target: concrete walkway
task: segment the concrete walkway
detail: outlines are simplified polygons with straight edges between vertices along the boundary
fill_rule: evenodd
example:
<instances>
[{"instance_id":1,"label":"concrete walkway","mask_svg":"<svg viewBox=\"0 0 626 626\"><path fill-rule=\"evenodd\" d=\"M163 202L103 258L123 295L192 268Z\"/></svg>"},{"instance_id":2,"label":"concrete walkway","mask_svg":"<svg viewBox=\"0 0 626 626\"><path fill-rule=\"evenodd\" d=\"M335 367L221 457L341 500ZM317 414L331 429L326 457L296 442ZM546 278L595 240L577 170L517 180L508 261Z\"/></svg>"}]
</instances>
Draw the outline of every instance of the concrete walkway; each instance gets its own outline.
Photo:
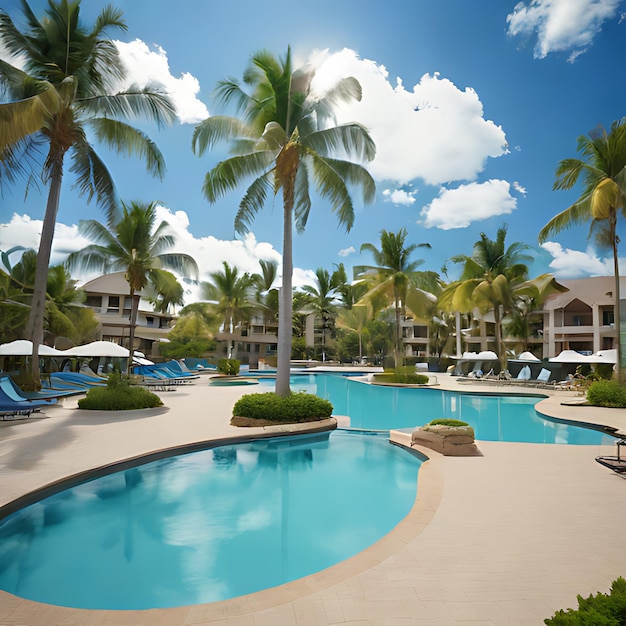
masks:
<instances>
[{"instance_id":1,"label":"concrete walkway","mask_svg":"<svg viewBox=\"0 0 626 626\"><path fill-rule=\"evenodd\" d=\"M384 626L435 625L538 625L558 609L576 605L576 595L608 590L615 577L625 575L626 535L626 481L596 463L595 455L614 453L613 447L478 442L483 457L462 458L442 457L431 451L419 474L418 496L412 512L394 531L362 553L330 569L277 588L228 601L164 610L138 611L87 611L37 604L0 591L0 625L163 625L322 626L339 624ZM69 475L161 449L201 441L232 438L242 431L229 425L232 406L240 395L256 390L252 387L210 387L203 379L195 385L161 395L168 409L114 414L79 411L73 399L46 411L47 419L0 423L0 505ZM626 431L626 410L563 406L561 402L576 400L576 393L560 391L539 402L537 409L547 415L608 425ZM441 387L471 392L520 392L517 388L460 383L447 375L436 375ZM246 429L246 434L264 432L260 429Z\"/></svg>"}]
</instances>

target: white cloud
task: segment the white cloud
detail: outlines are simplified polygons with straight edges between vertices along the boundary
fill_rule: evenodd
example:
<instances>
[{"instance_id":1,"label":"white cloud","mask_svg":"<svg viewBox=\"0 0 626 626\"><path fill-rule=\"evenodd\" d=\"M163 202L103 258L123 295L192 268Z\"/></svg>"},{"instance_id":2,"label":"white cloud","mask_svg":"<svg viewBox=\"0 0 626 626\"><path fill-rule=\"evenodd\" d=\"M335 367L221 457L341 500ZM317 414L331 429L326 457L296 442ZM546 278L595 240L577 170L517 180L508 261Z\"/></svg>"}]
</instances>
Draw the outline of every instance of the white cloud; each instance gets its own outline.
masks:
<instances>
[{"instance_id":1,"label":"white cloud","mask_svg":"<svg viewBox=\"0 0 626 626\"><path fill-rule=\"evenodd\" d=\"M409 206L415 203L415 196L416 191L407 192L407 191L400 189L391 190L386 188L382 193L384 197L384 202L390 202L397 205L404 205Z\"/></svg>"},{"instance_id":2,"label":"white cloud","mask_svg":"<svg viewBox=\"0 0 626 626\"><path fill-rule=\"evenodd\" d=\"M522 187L520 183L514 180L513 184L513 188L519 193L524 196L526 196L527 192L526 188Z\"/></svg>"},{"instance_id":3,"label":"white cloud","mask_svg":"<svg viewBox=\"0 0 626 626\"><path fill-rule=\"evenodd\" d=\"M337 111L337 120L342 123L356 120L367 127L376 144L377 156L367 168L377 180L391 180L403 185L419 177L432 186L452 181L473 180L483 170L487 157L498 157L508 152L504 130L492 121L483 119L483 107L476 92L470 88L460 89L451 81L436 74L426 74L409 90L405 89L400 78L392 86L386 68L370 60L360 59L354 51L345 49L332 55L327 51L316 51L309 60L317 69L314 89L322 92L342 77L353 76L359 80L363 91L362 101L341 106Z\"/></svg>"},{"instance_id":4,"label":"white cloud","mask_svg":"<svg viewBox=\"0 0 626 626\"><path fill-rule=\"evenodd\" d=\"M423 225L428 228L435 227L444 230L468 227L471 222L484 220L497 215L509 214L516 208L517 200L510 195L510 185L507 181L494 179L483 183L472 183L453 189L442 188L438 197L422 209L421 215L424 219Z\"/></svg>"},{"instance_id":5,"label":"white cloud","mask_svg":"<svg viewBox=\"0 0 626 626\"><path fill-rule=\"evenodd\" d=\"M352 246L349 247L341 250L338 253L339 256L344 258L356 252L355 248Z\"/></svg>"},{"instance_id":6,"label":"white cloud","mask_svg":"<svg viewBox=\"0 0 626 626\"><path fill-rule=\"evenodd\" d=\"M603 22L616 16L620 0L532 0L528 3L519 2L512 13L507 16L508 34L512 36L538 34L534 54L535 58L544 58L551 52L574 50L569 59L570 63L591 44L595 35L600 31Z\"/></svg>"},{"instance_id":7,"label":"white cloud","mask_svg":"<svg viewBox=\"0 0 626 626\"><path fill-rule=\"evenodd\" d=\"M129 43L115 41L122 61L127 71L126 79L120 88L124 89L136 84L141 87L151 85L161 85L172 99L176 109L178 118L181 123L196 123L207 118L209 113L205 105L197 98L200 88L198 80L191 74L184 72L178 78L172 75L170 71L167 53L164 49L156 45L152 51L144 41L137 39Z\"/></svg>"},{"instance_id":8,"label":"white cloud","mask_svg":"<svg viewBox=\"0 0 626 626\"><path fill-rule=\"evenodd\" d=\"M201 282L208 280L211 273L222 270L222 261L239 268L241 272L258 273L260 269L259 260L276 260L279 264L279 273L282 259L280 254L270 243L257 241L253 233L248 233L243 240L220 240L213 236L197 237L189 232L189 218L183 210L174 212L163 206L157 208L157 222L164 220L168 222L177 244L169 251L186 253L192 256L198 264ZM32 219L28 216L14 213L10 221L0 225L0 250L6 251L17 245L38 250L42 221ZM82 249L91 242L79 235L77 225L67 225L56 222L50 265L62 264L69 253ZM315 284L315 275L313 270L294 268L293 285L298 288L305 284ZM186 299L188 303L199 299L199 289L195 286L186 283ZM78 274L73 277L82 282L93 279L97 274ZM11 264L15 264L19 259L19 253L10 257Z\"/></svg>"},{"instance_id":9,"label":"white cloud","mask_svg":"<svg viewBox=\"0 0 626 626\"><path fill-rule=\"evenodd\" d=\"M584 252L563 247L558 243L549 241L540 246L549 253L553 258L549 265L550 268L556 276L563 279L568 278L572 279L593 276L600 276L611 275L613 272L613 262L612 258L600 258L591 246ZM626 265L626 259L620 259L620 269L622 272Z\"/></svg>"}]
</instances>

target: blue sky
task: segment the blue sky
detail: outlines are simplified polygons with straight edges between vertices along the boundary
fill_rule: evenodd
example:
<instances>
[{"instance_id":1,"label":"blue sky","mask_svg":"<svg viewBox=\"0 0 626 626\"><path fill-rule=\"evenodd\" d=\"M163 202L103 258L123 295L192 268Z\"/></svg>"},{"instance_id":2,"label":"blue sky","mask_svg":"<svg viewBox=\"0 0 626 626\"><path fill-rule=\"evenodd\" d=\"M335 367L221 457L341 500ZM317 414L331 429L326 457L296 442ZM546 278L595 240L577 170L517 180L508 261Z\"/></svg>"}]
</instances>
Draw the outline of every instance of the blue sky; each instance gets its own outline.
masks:
<instances>
[{"instance_id":1,"label":"blue sky","mask_svg":"<svg viewBox=\"0 0 626 626\"><path fill-rule=\"evenodd\" d=\"M226 155L223 150L197 158L190 149L194 124L217 111L211 93L218 80L228 76L241 77L251 54L264 48L282 56L290 44L297 62L318 64L319 89L341 76L353 75L363 84L363 102L339 112L339 120L364 122L377 143L377 158L369 167L378 184L375 204L357 207L354 229L345 234L324 202L315 201L305 233L294 237L295 283L309 282L312 270L342 262L348 267L372 261L358 252L362 242L378 243L380 230L408 229L408 243L430 243L433 249L420 248L413 256L424 259L423 269L439 271L450 255L470 252L481 231L493 238L501 225L509 224L508 242L521 241L535 248L534 274L549 270L562 278L611 274L610 254L587 241L587 227L564 232L543 247L537 245L537 233L547 221L577 198L580 187L570 192L552 191L555 169L561 159L576 156L576 138L626 115L626 87L621 77L626 50L626 0L482 0L475 2L460 0L317 1L314 6L277 0L257 1L189 0L175 5L158 0L112 0L124 13L129 32L115 34L132 82L161 82L176 100L180 121L164 131L142 126L154 138L167 159L168 172L163 182L149 178L139 163L101 150L124 200L160 200L163 214L179 236L179 249L194 254L205 277L225 260L247 271L257 271L259 258L280 258L282 235L280 198L258 215L247 239L234 240L233 222L240 196L235 192L211 206L200 193L204 174ZM16 245L37 246L46 190L30 190L27 200L20 185L0 197L0 250ZM65 177L52 261L87 243L77 236L76 227L81 218L105 219L95 205L88 205L71 188L71 176ZM83 0L82 18L90 23L105 4L99 0ZM4 0L4 9L18 22L19 2ZM42 15L43 1L30 2L37 15Z\"/></svg>"}]
</instances>

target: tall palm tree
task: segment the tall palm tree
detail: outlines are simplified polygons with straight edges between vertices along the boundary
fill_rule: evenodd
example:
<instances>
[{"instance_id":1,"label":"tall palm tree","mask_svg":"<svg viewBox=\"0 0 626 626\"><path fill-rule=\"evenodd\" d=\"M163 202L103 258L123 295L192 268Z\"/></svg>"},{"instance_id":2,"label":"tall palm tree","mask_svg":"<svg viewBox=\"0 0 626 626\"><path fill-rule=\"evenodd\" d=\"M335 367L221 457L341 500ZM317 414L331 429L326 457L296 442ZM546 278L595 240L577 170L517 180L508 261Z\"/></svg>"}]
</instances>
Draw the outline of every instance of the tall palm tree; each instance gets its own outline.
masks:
<instances>
[{"instance_id":1,"label":"tall palm tree","mask_svg":"<svg viewBox=\"0 0 626 626\"><path fill-rule=\"evenodd\" d=\"M95 196L98 205L104 209L110 222L117 201L111 175L88 138L88 130L96 140L119 153L142 157L150 174L162 176L165 170L163 157L153 142L141 131L120 120L141 118L161 124L173 121L176 112L169 98L150 89L132 88L126 92L112 93L125 73L116 48L107 33L113 29L126 30L121 10L109 6L102 10L91 29L80 21L80 0L49 0L44 17L38 20L26 0L22 0L22 10L27 26L24 32L20 31L6 12L0 9L0 37L7 51L23 63L24 69L0 60L0 87L12 102L0 105L0 184L12 183L21 176L31 177L40 165L37 156L44 145L47 152L40 174L45 185L50 185L39 248L33 299L27 333L34 347L32 375L35 385L39 384L37 349L42 340L47 274L67 154L72 160L71 171L76 179L75 186L89 201Z\"/></svg>"},{"instance_id":2,"label":"tall palm tree","mask_svg":"<svg viewBox=\"0 0 626 626\"><path fill-rule=\"evenodd\" d=\"M579 136L577 149L583 159L571 158L562 160L556 170L555 190L567 190L573 188L581 177L584 187L581 195L572 205L552 218L542 229L537 238L541 244L555 234L572 226L591 222L590 234L599 227L604 231L604 236L612 250L614 270L615 326L617 334L618 374L621 383L626 379L626 346L622 337L620 325L620 294L617 222L619 215L626 216L626 117L613 123L609 132L600 126L586 136Z\"/></svg>"},{"instance_id":3,"label":"tall palm tree","mask_svg":"<svg viewBox=\"0 0 626 626\"><path fill-rule=\"evenodd\" d=\"M166 252L175 244L175 237L168 232L169 224L162 220L157 226L156 203L143 203L133 202L128 205L122 202L122 211L118 221L110 227L95 220L80 220L79 225L80 234L95 242L81 250L70 254L65 262L69 270L82 269L89 271L124 271L129 287L131 302L129 344L129 372L133 354L136 323L141 291L149 284L153 284L158 281L159 271L166 268L186 276L197 278L198 270L195 260L187 254Z\"/></svg>"},{"instance_id":4,"label":"tall palm tree","mask_svg":"<svg viewBox=\"0 0 626 626\"><path fill-rule=\"evenodd\" d=\"M280 60L267 51L256 52L244 74L243 85L233 78L218 83L217 94L221 103L234 106L238 117L214 116L197 125L193 138L193 150L201 154L223 140L229 143L235 155L219 163L206 175L203 190L209 202L214 203L229 191L235 190L245 180L252 180L241 201L235 220L236 232L244 232L270 196L282 191L283 207L283 264L279 316L278 358L276 392L280 395L290 394L289 377L291 350L293 253L292 249L293 223L300 233L304 230L311 209L310 186L314 187L318 195L329 202L341 225L349 230L353 224L354 212L350 189L360 188L365 202L373 201L375 194L375 182L360 162L373 159L375 152L374 143L364 127L356 123L333 126L330 116L335 103L361 99L361 87L354 77L344 78L320 97L312 93L310 87L314 72L310 67L293 71L291 53L289 48L285 57ZM359 163L346 160L354 157ZM345 155L346 159L332 156Z\"/></svg>"},{"instance_id":5,"label":"tall palm tree","mask_svg":"<svg viewBox=\"0 0 626 626\"><path fill-rule=\"evenodd\" d=\"M419 247L431 248L429 244L413 244L406 246L407 230L403 228L396 233L380 230L380 249L371 243L361 244L360 252L370 252L374 258L374 265L363 265L354 267L355 277L365 282L370 288L363 299L369 302L384 296L388 304L393 304L395 313L396 338L395 345L395 363L399 365L402 334L401 322L405 317L407 306L416 317L423 317L435 298L431 293L439 290L439 276L434 272L428 271L424 272L417 269L424 261L410 259L412 253Z\"/></svg>"},{"instance_id":6,"label":"tall palm tree","mask_svg":"<svg viewBox=\"0 0 626 626\"><path fill-rule=\"evenodd\" d=\"M252 290L255 281L248 273L240 274L238 268L230 265L224 260L223 265L223 271L214 272L210 274L210 282L202 282L203 295L206 299L215 302L214 308L223 320L222 329L228 336L228 358L232 358L233 352L233 336L235 328L244 320L247 312L251 311L254 306Z\"/></svg>"}]
</instances>

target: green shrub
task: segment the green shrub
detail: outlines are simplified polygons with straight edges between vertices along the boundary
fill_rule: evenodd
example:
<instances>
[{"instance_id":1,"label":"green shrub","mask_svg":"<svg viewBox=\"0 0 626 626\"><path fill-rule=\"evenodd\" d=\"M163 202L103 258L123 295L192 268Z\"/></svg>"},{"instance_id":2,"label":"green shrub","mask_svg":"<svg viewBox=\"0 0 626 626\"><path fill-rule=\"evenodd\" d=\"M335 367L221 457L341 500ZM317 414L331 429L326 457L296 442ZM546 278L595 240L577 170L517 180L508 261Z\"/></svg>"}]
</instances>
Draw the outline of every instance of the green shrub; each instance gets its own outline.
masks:
<instances>
[{"instance_id":1,"label":"green shrub","mask_svg":"<svg viewBox=\"0 0 626 626\"><path fill-rule=\"evenodd\" d=\"M626 407L626 387L622 386L617 380L598 380L591 384L587 392L587 399L588 403L595 406L614 407L622 408Z\"/></svg>"},{"instance_id":2,"label":"green shrub","mask_svg":"<svg viewBox=\"0 0 626 626\"><path fill-rule=\"evenodd\" d=\"M427 384L429 380L428 375L417 373L414 368L410 367L399 368L391 372L386 372L382 374L374 374L374 381L378 382L382 382L406 384Z\"/></svg>"},{"instance_id":3,"label":"green shrub","mask_svg":"<svg viewBox=\"0 0 626 626\"><path fill-rule=\"evenodd\" d=\"M279 396L273 392L261 394L250 394L242 396L235 404L233 408L233 416L284 423L295 423L327 418L332 415L333 407L330 402L315 395L304 392L293 393L288 396Z\"/></svg>"},{"instance_id":4,"label":"green shrub","mask_svg":"<svg viewBox=\"0 0 626 626\"><path fill-rule=\"evenodd\" d=\"M450 418L438 418L430 421L428 425L432 426L439 425L453 427L462 427L470 425L463 421Z\"/></svg>"},{"instance_id":5,"label":"green shrub","mask_svg":"<svg viewBox=\"0 0 626 626\"><path fill-rule=\"evenodd\" d=\"M578 609L559 610L550 618L545 619L544 623L549 626L619 626L626 625L626 580L620 576L612 583L610 595L599 593L595 596L591 595L586 599L578 594Z\"/></svg>"},{"instance_id":6,"label":"green shrub","mask_svg":"<svg viewBox=\"0 0 626 626\"><path fill-rule=\"evenodd\" d=\"M609 363L600 363L595 365L595 374L600 378L609 380L613 378L613 374L614 368L613 364Z\"/></svg>"},{"instance_id":7,"label":"green shrub","mask_svg":"<svg viewBox=\"0 0 626 626\"><path fill-rule=\"evenodd\" d=\"M119 411L124 410L132 410L158 407L164 404L157 395L142 387L131 386L128 378L121 376L117 371L109 376L107 386L91 388L83 399L78 400L78 407L82 409L93 410Z\"/></svg>"},{"instance_id":8,"label":"green shrub","mask_svg":"<svg viewBox=\"0 0 626 626\"><path fill-rule=\"evenodd\" d=\"M223 358L218 361L217 368L218 372L225 375L234 376L238 375L240 370L240 361L235 359L231 359Z\"/></svg>"}]
</instances>

